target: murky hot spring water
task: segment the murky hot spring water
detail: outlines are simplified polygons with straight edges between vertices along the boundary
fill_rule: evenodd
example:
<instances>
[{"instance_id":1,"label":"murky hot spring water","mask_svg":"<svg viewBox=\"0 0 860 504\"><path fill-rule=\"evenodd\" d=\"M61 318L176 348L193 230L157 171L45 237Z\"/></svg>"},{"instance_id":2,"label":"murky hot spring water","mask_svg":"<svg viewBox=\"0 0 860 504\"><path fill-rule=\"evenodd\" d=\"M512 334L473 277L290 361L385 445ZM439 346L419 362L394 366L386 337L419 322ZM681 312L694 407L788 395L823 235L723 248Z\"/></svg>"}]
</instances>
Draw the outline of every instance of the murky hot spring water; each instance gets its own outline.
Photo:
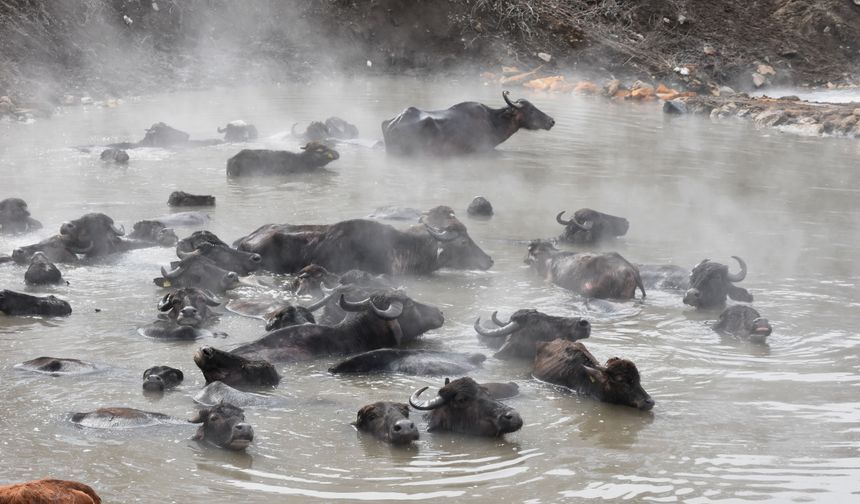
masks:
<instances>
[{"instance_id":1,"label":"murky hot spring water","mask_svg":"<svg viewBox=\"0 0 860 504\"><path fill-rule=\"evenodd\" d=\"M355 432L349 424L360 406L378 400L405 400L416 387L441 384L441 379L403 376L337 377L327 374L331 358L283 367L278 406L246 410L257 436L246 454L208 448L189 440L194 426L168 426L113 432L80 429L67 422L68 412L125 405L188 418L203 379L190 357L201 344L230 348L262 335L262 322L226 314L218 327L230 337L189 343L156 341L139 336L135 328L152 320L161 291L150 280L174 257L172 249L145 249L78 266L63 266L68 287L32 289L23 286L23 266L0 265L0 287L63 296L74 305L70 319L0 318L0 483L50 476L90 482L109 502L270 502L288 497L324 500L417 500L448 496L461 500L541 502L630 499L634 501L852 501L860 490L860 418L857 310L860 175L855 168L860 144L854 141L806 139L757 132L741 124L716 125L691 117L667 122L655 106L619 106L577 97L533 96L533 101L558 121L552 132L519 132L491 158L425 162L387 157L379 150L345 146L328 175L227 181L224 162L241 147L230 145L171 152L157 149L135 150L128 168L106 165L71 146L141 138L145 127L162 120L199 138L215 137L215 126L240 117L255 123L264 137L288 130L292 123L338 115L358 123L364 138L380 138L379 122L409 105L439 108L470 98L501 104L497 90L388 81L178 94L127 103L116 109L77 109L32 125L0 124L0 197L22 196L46 229L27 236L0 239L2 253L57 232L62 221L90 212L105 212L124 225L168 213L166 197L174 189L217 196L209 228L229 242L268 222L320 223L365 216L377 206L395 204L426 209L439 204L453 205L476 241L497 260L489 272L444 271L430 277L402 279L413 297L442 307L447 323L423 338L422 347L484 352L471 327L476 316L530 307L557 314L579 314L584 308L578 299L527 274L523 239L558 235L555 212L588 206L631 219L630 235L611 246L633 261L691 266L705 257L725 263L738 254L750 263L746 285L756 297L755 305L776 327L768 348L723 340L705 325L717 315L695 313L676 294L652 291L643 305L628 303L629 317L590 316L595 328L587 346L601 361L617 355L635 360L657 405L651 414L596 402L530 379L530 364L487 360L478 380L517 380L523 394L510 401L525 418L523 430L500 440L424 433L414 449L395 449ZM103 366L100 373L73 378L24 374L11 366L41 355L83 358ZM141 395L141 371L159 363L184 370L185 384L156 401ZM468 220L464 206L478 193L491 199L498 214L490 221ZM296 149L295 141L266 138L254 145Z\"/></svg>"}]
</instances>

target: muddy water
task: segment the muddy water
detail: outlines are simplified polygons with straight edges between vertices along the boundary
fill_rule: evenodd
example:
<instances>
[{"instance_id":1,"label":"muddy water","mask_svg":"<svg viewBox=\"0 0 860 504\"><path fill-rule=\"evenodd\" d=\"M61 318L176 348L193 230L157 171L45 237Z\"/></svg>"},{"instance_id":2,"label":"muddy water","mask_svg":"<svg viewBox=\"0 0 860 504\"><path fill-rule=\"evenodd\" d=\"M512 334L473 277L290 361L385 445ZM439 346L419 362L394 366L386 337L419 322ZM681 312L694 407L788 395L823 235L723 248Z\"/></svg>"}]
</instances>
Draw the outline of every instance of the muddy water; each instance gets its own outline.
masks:
<instances>
[{"instance_id":1,"label":"muddy water","mask_svg":"<svg viewBox=\"0 0 860 504\"><path fill-rule=\"evenodd\" d=\"M215 136L215 126L240 117L256 124L264 138L254 145L295 149L298 144L282 135L292 124L336 114L356 122L368 141L380 137L378 122L409 105L439 108L470 98L501 104L497 90L402 81L375 82L186 93L131 101L115 109L74 109L57 118L28 125L0 124L0 197L22 196L46 229L26 236L0 238L0 253L50 235L65 220L98 210L130 228L133 221L167 214L166 197L176 188L218 197L207 227L229 242L267 222L322 223L366 215L379 205L454 206L475 240L496 259L488 272L443 271L430 277L400 279L413 297L442 307L447 323L423 338L420 347L485 352L470 326L475 317L531 306L554 314L587 314L595 327L587 346L601 360L618 355L635 360L657 407L650 414L603 404L529 379L530 365L490 360L474 376L480 380L516 380L523 394L509 402L525 417L523 430L499 440L424 433L414 449L394 449L355 432L349 423L361 405L378 400L406 400L412 390L441 380L418 377L334 377L327 373L331 358L279 368L283 379L271 406L246 410L257 437L245 454L217 450L189 441L195 427L178 425L112 432L75 428L67 414L103 406L130 406L187 418L195 411L191 398L204 383L190 356L203 343L229 349L262 335L262 322L225 314L217 327L230 336L185 343L155 341L138 335L135 329L153 319L161 292L151 281L174 252L154 247L63 269L69 286L31 289L23 285L23 266L0 265L0 288L61 295L74 305L70 319L0 318L0 483L47 476L87 481L109 502L242 502L454 499L473 502L644 501L670 502L785 501L849 502L860 492L860 418L857 316L860 175L855 168L860 143L844 140L802 139L754 131L743 124L711 124L698 118L664 119L656 106L618 106L576 97L536 96L530 98L558 121L552 132L519 132L490 158L427 162L386 157L383 151L348 145L326 174L302 177L227 181L224 163L240 146L219 146L171 152L157 149L135 150L127 168L101 164L96 153L81 153L71 146L141 138L145 126L163 120L200 138ZM590 313L578 299L533 277L524 269L525 239L558 235L555 213L587 206L630 218L630 235L610 246L633 261L691 266L704 258L725 262L737 254L750 264L745 284L775 328L768 348L721 339L706 326L717 314L693 312L676 293L651 291L643 304L627 303L619 314ZM32 376L12 368L15 363L43 355L81 358L99 364L100 372L78 377ZM142 396L139 379L145 368L161 363L184 370L186 383L158 400ZM492 200L498 214L490 221L467 220L464 207L478 193Z\"/></svg>"}]
</instances>

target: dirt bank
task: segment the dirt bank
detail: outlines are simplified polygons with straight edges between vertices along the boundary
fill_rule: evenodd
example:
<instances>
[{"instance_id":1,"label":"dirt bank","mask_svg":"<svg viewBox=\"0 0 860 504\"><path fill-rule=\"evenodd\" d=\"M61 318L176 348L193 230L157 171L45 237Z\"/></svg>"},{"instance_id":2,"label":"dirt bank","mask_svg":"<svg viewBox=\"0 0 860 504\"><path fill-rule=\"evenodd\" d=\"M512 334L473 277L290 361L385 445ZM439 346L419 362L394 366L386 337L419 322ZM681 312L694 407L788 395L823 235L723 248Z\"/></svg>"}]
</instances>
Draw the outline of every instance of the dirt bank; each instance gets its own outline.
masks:
<instances>
[{"instance_id":1,"label":"dirt bank","mask_svg":"<svg viewBox=\"0 0 860 504\"><path fill-rule=\"evenodd\" d=\"M482 70L505 65L536 66L604 77L639 78L694 90L727 84L739 90L768 86L856 82L860 42L860 8L851 0L768 0L755 2L676 0L450 0L344 0L235 2L230 0L0 0L0 94L11 98L0 103L0 113L24 106L46 111L65 101L91 97L98 99L177 88L267 80L308 79L343 73L406 73L439 75L477 65Z\"/></svg>"}]
</instances>

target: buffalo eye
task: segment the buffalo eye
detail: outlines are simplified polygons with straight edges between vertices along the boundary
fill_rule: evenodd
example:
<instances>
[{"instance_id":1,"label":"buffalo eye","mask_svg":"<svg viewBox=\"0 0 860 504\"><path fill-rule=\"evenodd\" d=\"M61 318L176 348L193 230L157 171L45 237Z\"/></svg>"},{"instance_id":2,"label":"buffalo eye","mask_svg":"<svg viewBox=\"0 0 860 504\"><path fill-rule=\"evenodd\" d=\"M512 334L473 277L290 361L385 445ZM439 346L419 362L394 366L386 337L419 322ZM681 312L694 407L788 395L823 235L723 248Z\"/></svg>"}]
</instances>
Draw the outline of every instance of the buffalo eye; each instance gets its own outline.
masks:
<instances>
[{"instance_id":1,"label":"buffalo eye","mask_svg":"<svg viewBox=\"0 0 860 504\"><path fill-rule=\"evenodd\" d=\"M213 414L209 416L209 421L214 422L218 421L220 418L217 414Z\"/></svg>"}]
</instances>

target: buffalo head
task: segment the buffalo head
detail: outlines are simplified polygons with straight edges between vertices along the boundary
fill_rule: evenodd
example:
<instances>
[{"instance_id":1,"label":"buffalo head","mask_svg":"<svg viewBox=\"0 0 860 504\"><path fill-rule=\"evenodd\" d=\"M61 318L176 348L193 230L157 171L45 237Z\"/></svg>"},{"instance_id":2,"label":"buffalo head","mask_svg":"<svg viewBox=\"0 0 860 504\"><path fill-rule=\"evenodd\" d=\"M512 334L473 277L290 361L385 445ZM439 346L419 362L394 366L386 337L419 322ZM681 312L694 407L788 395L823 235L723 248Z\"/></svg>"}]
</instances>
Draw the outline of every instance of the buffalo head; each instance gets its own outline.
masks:
<instances>
[{"instance_id":1,"label":"buffalo head","mask_svg":"<svg viewBox=\"0 0 860 504\"><path fill-rule=\"evenodd\" d=\"M453 210L447 206L438 206L422 214L419 220L425 227L427 233L438 241L438 259L440 267L447 267L455 269L473 269L488 270L494 263L493 259L482 250L470 237L465 226L456 217Z\"/></svg>"},{"instance_id":2,"label":"buffalo head","mask_svg":"<svg viewBox=\"0 0 860 504\"><path fill-rule=\"evenodd\" d=\"M747 265L740 257L732 256L740 264L740 272L736 274L729 273L728 266L705 259L693 268L690 277L690 287L684 295L683 302L688 305L701 309L717 308L725 305L727 296L737 301L752 302L754 297L745 289L738 287L732 284L742 281L747 273Z\"/></svg>"},{"instance_id":3,"label":"buffalo head","mask_svg":"<svg viewBox=\"0 0 860 504\"><path fill-rule=\"evenodd\" d=\"M233 271L240 275L246 275L260 268L262 261L260 254L239 251L228 246L210 242L198 242L193 252L183 252L177 248L177 255L181 260L194 254L196 254L207 258L214 262L217 266L228 271Z\"/></svg>"},{"instance_id":4,"label":"buffalo head","mask_svg":"<svg viewBox=\"0 0 860 504\"><path fill-rule=\"evenodd\" d=\"M142 387L144 391L151 392L162 392L167 389L173 388L180 384L183 380L184 376L181 370L166 366L154 366L144 371L143 376L143 383Z\"/></svg>"},{"instance_id":5,"label":"buffalo head","mask_svg":"<svg viewBox=\"0 0 860 504\"><path fill-rule=\"evenodd\" d=\"M163 267L161 269L162 277L154 279L154 283L162 287L180 287L191 286L221 292L234 288L239 285L239 276L233 271L228 271L219 267L211 260L203 256L198 252L187 254L173 269L169 271Z\"/></svg>"},{"instance_id":6,"label":"buffalo head","mask_svg":"<svg viewBox=\"0 0 860 504\"><path fill-rule=\"evenodd\" d=\"M509 91L503 91L503 97L506 103L515 116L517 125L522 128L530 130L536 130L540 129L549 130L554 126L555 122L553 118L541 111L530 102L524 99L519 99L512 102L509 96Z\"/></svg>"},{"instance_id":7,"label":"buffalo head","mask_svg":"<svg viewBox=\"0 0 860 504\"><path fill-rule=\"evenodd\" d=\"M264 360L250 360L240 356L207 346L200 349L194 354L194 361L203 373L207 384L216 381L238 388L248 388L270 386L275 386L280 382L280 377L272 364Z\"/></svg>"},{"instance_id":8,"label":"buffalo head","mask_svg":"<svg viewBox=\"0 0 860 504\"><path fill-rule=\"evenodd\" d=\"M199 327L216 316L209 307L219 306L222 302L209 292L193 287L184 287L165 294L158 304L158 310L171 320L175 321L178 325Z\"/></svg>"},{"instance_id":9,"label":"buffalo head","mask_svg":"<svg viewBox=\"0 0 860 504\"><path fill-rule=\"evenodd\" d=\"M588 321L579 317L564 317L548 315L533 309L521 309L513 313L507 323L497 319L497 312L493 312L491 319L497 327L492 329L485 328L480 325L480 317L475 322L474 327L477 333L483 337L491 347L499 348L495 358L533 358L535 354L536 344L542 341L551 341L558 338L574 341L590 337L591 325Z\"/></svg>"},{"instance_id":10,"label":"buffalo head","mask_svg":"<svg viewBox=\"0 0 860 504\"><path fill-rule=\"evenodd\" d=\"M299 155L308 167L322 167L335 160L339 159L339 153L333 149L328 147L322 143L313 141L300 148L304 151Z\"/></svg>"},{"instance_id":11,"label":"buffalo head","mask_svg":"<svg viewBox=\"0 0 860 504\"><path fill-rule=\"evenodd\" d=\"M84 254L88 256L97 256L115 252L121 236L125 234L124 228L115 226L113 219L102 213L89 213L77 219L63 223L60 228L60 233L65 240L67 249L77 254Z\"/></svg>"},{"instance_id":12,"label":"buffalo head","mask_svg":"<svg viewBox=\"0 0 860 504\"><path fill-rule=\"evenodd\" d=\"M316 324L315 319L311 311L304 307L291 305L287 305L276 310L270 313L265 316L266 324L265 331L273 331L278 329L295 325L308 324Z\"/></svg>"},{"instance_id":13,"label":"buffalo head","mask_svg":"<svg viewBox=\"0 0 860 504\"><path fill-rule=\"evenodd\" d=\"M241 408L225 403L221 403L215 406L202 409L188 422L202 424L192 439L208 442L222 448L226 448L234 450L242 450L248 447L253 440L254 434L252 426L245 422L244 412Z\"/></svg>"},{"instance_id":14,"label":"buffalo head","mask_svg":"<svg viewBox=\"0 0 860 504\"><path fill-rule=\"evenodd\" d=\"M20 247L13 250L12 255L12 260L19 264L28 264L36 252L43 252L51 262L68 263L76 262L78 258L72 251L67 248L64 238L60 235L54 235L36 244Z\"/></svg>"},{"instance_id":15,"label":"buffalo head","mask_svg":"<svg viewBox=\"0 0 860 504\"><path fill-rule=\"evenodd\" d=\"M428 387L424 387L416 391L410 398L409 403L414 409L430 411L428 431L443 430L473 435L494 437L519 430L524 422L517 411L492 398L489 392L471 378L464 377L453 381L446 380L445 384L438 392L436 397L430 400L423 401L418 398Z\"/></svg>"},{"instance_id":16,"label":"buffalo head","mask_svg":"<svg viewBox=\"0 0 860 504\"><path fill-rule=\"evenodd\" d=\"M355 302L347 301L344 295L335 293L338 297L338 303L341 309L348 312L362 312L375 319L384 320L393 335L397 346L411 341L427 331L441 327L444 322L444 317L441 311L435 307L417 302L401 291L378 292L363 300Z\"/></svg>"},{"instance_id":17,"label":"buffalo head","mask_svg":"<svg viewBox=\"0 0 860 504\"><path fill-rule=\"evenodd\" d=\"M145 138L138 143L139 146L148 147L152 147L167 148L187 143L190 137L189 134L171 127L165 123L160 122L154 124L146 130Z\"/></svg>"},{"instance_id":18,"label":"buffalo head","mask_svg":"<svg viewBox=\"0 0 860 504\"><path fill-rule=\"evenodd\" d=\"M772 332L772 327L767 319L762 317L757 310L751 307L743 305L735 305L727 308L721 313L717 322L712 326L715 331L725 334L729 334L739 338L748 340L755 343L765 343L767 338Z\"/></svg>"},{"instance_id":19,"label":"buffalo head","mask_svg":"<svg viewBox=\"0 0 860 504\"><path fill-rule=\"evenodd\" d=\"M595 211L587 208L583 208L576 211L571 219L565 221L562 217L565 211L560 212L556 217L557 222L566 227L559 240L574 243L596 243L607 239L625 235L630 227L627 219Z\"/></svg>"},{"instance_id":20,"label":"buffalo head","mask_svg":"<svg viewBox=\"0 0 860 504\"><path fill-rule=\"evenodd\" d=\"M409 418L409 410L407 404L388 402L377 402L363 407L358 411L356 421L352 424L360 431L371 433L376 437L390 443L400 445L408 444L418 439L420 435L415 425Z\"/></svg>"}]
</instances>

